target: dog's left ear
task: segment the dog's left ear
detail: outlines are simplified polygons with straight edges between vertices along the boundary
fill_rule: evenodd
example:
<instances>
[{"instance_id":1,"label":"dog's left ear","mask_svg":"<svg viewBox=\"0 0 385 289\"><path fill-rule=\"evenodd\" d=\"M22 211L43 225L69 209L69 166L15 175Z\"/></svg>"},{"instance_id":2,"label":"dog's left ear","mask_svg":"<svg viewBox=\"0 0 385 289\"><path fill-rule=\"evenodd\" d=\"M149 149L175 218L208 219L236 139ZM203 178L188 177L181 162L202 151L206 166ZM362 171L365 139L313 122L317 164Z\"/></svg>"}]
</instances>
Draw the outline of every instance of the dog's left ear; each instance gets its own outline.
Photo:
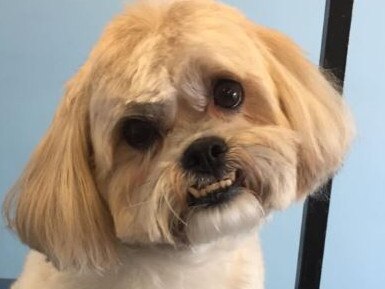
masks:
<instances>
[{"instance_id":1,"label":"dog's left ear","mask_svg":"<svg viewBox=\"0 0 385 289\"><path fill-rule=\"evenodd\" d=\"M277 97L282 111L293 130L297 132L299 137L297 183L297 195L300 199L313 191L335 173L340 166L354 134L354 125L349 112L341 96L325 75L305 58L302 52L290 39L278 32L262 27L253 27L253 37L257 45L267 61L268 69L276 88Z\"/></svg>"}]
</instances>

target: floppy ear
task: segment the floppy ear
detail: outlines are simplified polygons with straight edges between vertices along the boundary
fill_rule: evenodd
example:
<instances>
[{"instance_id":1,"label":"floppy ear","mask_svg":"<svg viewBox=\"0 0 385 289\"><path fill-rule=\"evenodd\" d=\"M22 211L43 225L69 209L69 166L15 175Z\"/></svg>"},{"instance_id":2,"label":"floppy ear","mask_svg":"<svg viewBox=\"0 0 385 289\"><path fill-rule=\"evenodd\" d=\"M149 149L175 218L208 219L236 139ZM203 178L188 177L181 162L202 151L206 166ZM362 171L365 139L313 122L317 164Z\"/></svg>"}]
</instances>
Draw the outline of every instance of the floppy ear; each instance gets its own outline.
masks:
<instances>
[{"instance_id":1,"label":"floppy ear","mask_svg":"<svg viewBox=\"0 0 385 289\"><path fill-rule=\"evenodd\" d=\"M16 230L22 241L31 247L47 255L49 259L60 269L65 268L88 269L102 269L111 265L116 261L113 227L110 215L97 191L90 162L92 151L89 135L89 114L88 110L89 96L87 81L87 69L83 68L69 83L63 100L47 133L32 156L22 176L7 197L4 210L10 226Z\"/></svg>"},{"instance_id":2,"label":"floppy ear","mask_svg":"<svg viewBox=\"0 0 385 289\"><path fill-rule=\"evenodd\" d=\"M349 112L341 96L333 86L318 69L305 58L300 50L290 39L278 32L258 26L254 31L257 35L256 42L268 60L269 71L275 84L278 98L283 112L293 130L297 131L300 141L298 153L299 162L298 169L298 197L302 197L313 191L335 173L341 164L352 138L354 130L353 123Z\"/></svg>"}]
</instances>

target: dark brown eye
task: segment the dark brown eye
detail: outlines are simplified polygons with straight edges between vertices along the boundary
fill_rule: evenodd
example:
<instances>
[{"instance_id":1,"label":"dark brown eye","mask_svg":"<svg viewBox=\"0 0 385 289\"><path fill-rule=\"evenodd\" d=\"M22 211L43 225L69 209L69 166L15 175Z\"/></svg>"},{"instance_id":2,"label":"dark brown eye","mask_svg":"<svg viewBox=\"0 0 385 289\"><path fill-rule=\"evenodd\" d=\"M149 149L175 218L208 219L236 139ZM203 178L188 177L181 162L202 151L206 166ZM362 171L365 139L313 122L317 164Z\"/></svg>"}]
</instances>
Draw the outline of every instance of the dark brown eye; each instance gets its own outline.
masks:
<instances>
[{"instance_id":1,"label":"dark brown eye","mask_svg":"<svg viewBox=\"0 0 385 289\"><path fill-rule=\"evenodd\" d=\"M219 79L215 84L213 93L214 95L214 101L215 105L228 109L234 109L240 106L243 101L243 88L241 84L233 80L227 79Z\"/></svg>"},{"instance_id":2,"label":"dark brown eye","mask_svg":"<svg viewBox=\"0 0 385 289\"><path fill-rule=\"evenodd\" d=\"M125 120L122 126L122 133L123 137L128 144L132 147L139 150L146 150L150 148L160 137L159 131L155 124L148 120L142 119L129 119Z\"/></svg>"}]
</instances>

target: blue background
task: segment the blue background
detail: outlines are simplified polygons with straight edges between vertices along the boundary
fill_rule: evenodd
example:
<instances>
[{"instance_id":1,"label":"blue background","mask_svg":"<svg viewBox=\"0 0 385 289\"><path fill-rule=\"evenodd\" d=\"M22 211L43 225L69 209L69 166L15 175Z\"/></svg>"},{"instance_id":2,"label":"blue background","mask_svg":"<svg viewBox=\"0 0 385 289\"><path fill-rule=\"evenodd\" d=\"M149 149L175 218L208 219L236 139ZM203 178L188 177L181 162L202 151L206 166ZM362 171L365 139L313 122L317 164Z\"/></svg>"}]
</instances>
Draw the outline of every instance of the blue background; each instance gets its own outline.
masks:
<instances>
[{"instance_id":1,"label":"blue background","mask_svg":"<svg viewBox=\"0 0 385 289\"><path fill-rule=\"evenodd\" d=\"M367 288L382 288L385 283L385 128L384 99L385 87L385 18L383 14L385 2L380 0L356 0L354 11L347 69L345 94L355 116L359 134L343 169L335 180L331 207L322 281L322 289L340 288L360 289ZM11 185L16 180L33 149L48 127L63 90L63 84L81 65L109 19L123 8L123 1L115 0L11 0L0 0L0 198L0 202ZM228 0L226 2L240 8L251 18L260 23L283 31L303 47L313 62L317 63L320 49L324 9L324 0L244 0L240 1ZM267 289L293 288L294 285L302 207L299 203L283 213L278 213L261 229L265 256ZM27 249L0 224L0 278L12 278L19 275Z\"/></svg>"}]
</instances>

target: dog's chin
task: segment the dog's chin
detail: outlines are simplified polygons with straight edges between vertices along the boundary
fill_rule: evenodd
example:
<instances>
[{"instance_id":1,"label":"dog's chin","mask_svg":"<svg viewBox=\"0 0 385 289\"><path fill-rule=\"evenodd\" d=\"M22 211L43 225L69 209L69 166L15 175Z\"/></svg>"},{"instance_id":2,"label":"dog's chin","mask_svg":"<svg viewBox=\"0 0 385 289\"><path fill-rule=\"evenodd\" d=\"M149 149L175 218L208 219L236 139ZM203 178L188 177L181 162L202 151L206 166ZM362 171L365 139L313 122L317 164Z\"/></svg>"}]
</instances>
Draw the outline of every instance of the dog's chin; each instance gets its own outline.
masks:
<instances>
[{"instance_id":1,"label":"dog's chin","mask_svg":"<svg viewBox=\"0 0 385 289\"><path fill-rule=\"evenodd\" d=\"M249 232L253 232L258 226L264 214L263 209L257 198L255 197L254 193L245 188L239 187L236 191L232 192L231 198L214 206L194 207L190 210L187 220L186 235L188 240L191 245L203 244L212 242L227 236L238 236Z\"/></svg>"}]
</instances>

